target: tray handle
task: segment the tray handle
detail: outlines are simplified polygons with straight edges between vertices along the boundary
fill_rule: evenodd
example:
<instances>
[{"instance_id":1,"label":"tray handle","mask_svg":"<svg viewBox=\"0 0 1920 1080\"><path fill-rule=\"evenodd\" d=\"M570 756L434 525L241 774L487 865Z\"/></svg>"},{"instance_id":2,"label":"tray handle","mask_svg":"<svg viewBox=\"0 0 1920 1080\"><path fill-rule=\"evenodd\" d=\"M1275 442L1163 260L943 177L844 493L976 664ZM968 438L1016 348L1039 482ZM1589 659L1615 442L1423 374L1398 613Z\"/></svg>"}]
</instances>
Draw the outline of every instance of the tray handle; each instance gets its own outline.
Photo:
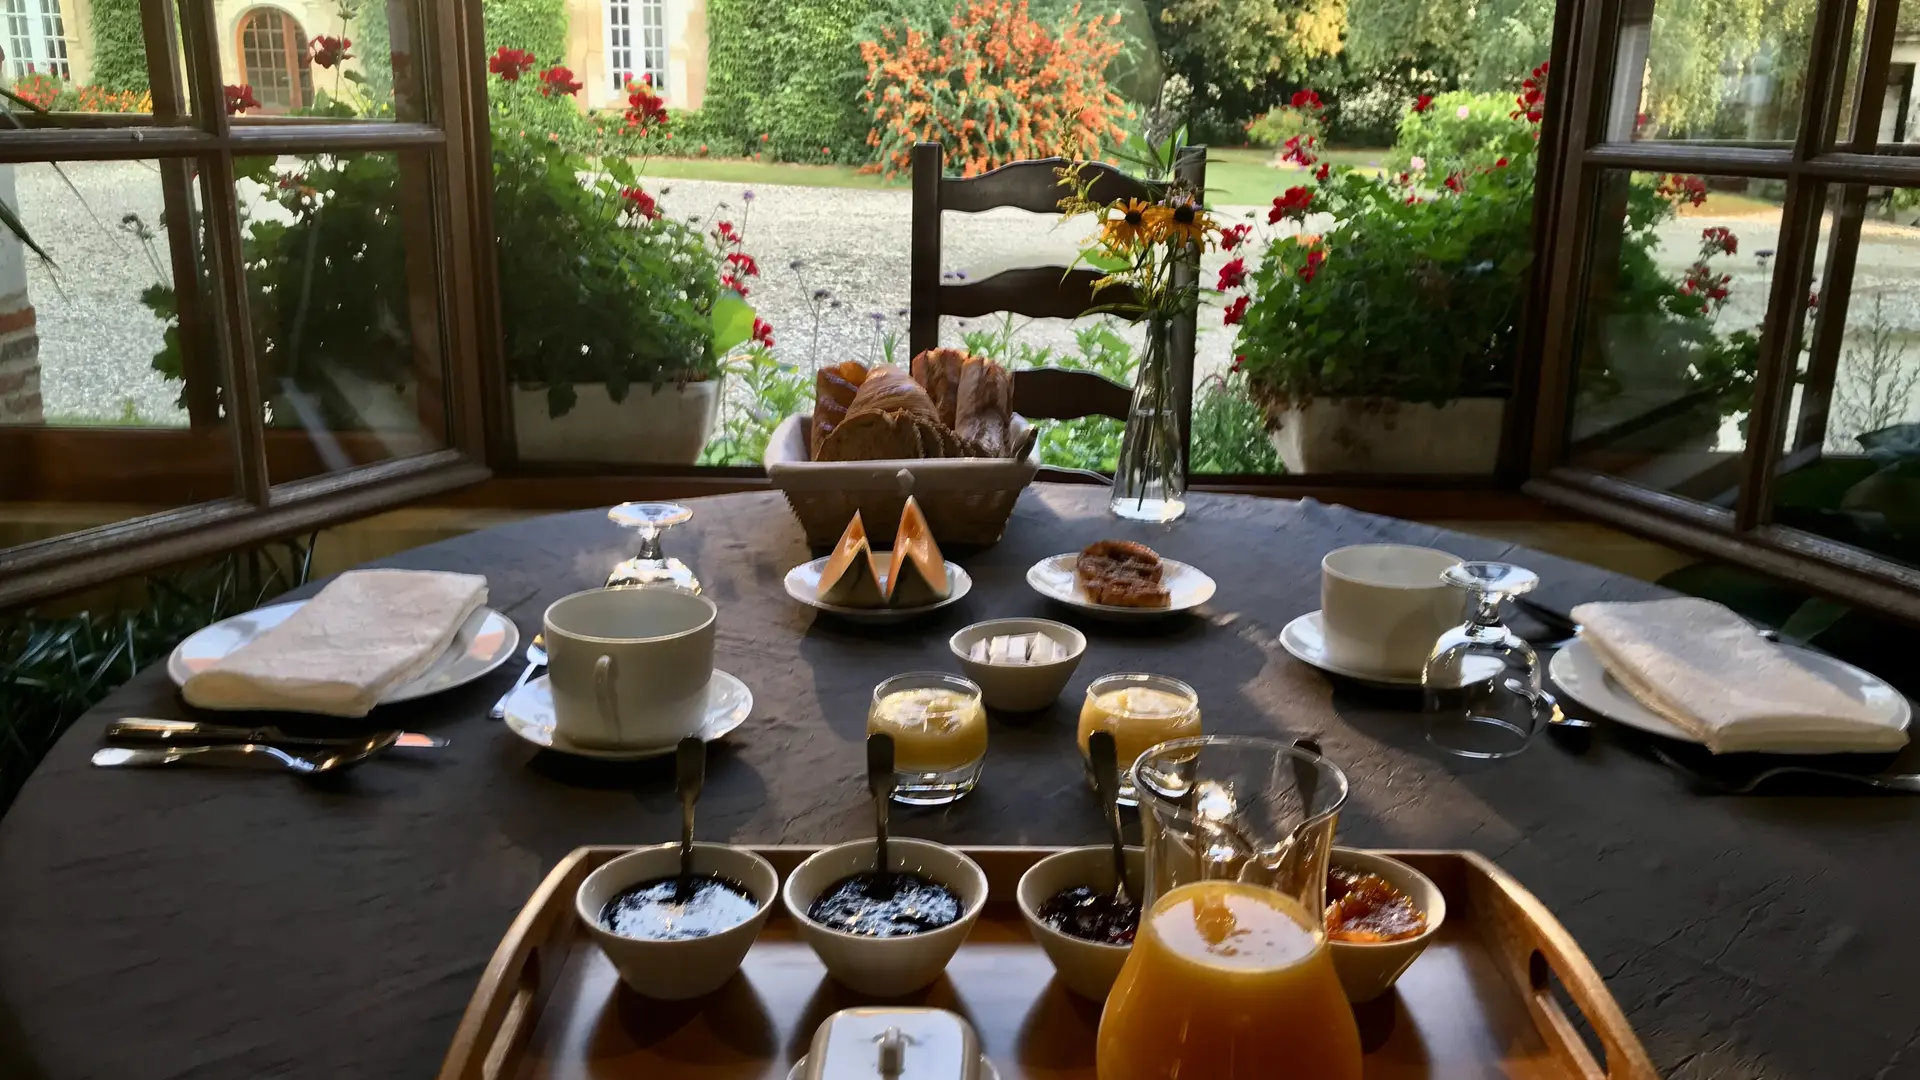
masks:
<instances>
[{"instance_id":1,"label":"tray handle","mask_svg":"<svg viewBox=\"0 0 1920 1080\"><path fill-rule=\"evenodd\" d=\"M1506 974L1525 1000L1540 1032L1559 1056L1577 1070L1581 1080L1661 1080L1649 1056L1601 977L1572 937L1540 901L1496 865L1475 853L1462 853L1480 871L1472 876L1472 900L1491 932ZM1604 1050L1607 1062L1601 1066L1553 991L1548 975L1557 976L1569 1000L1579 1010Z\"/></svg>"}]
</instances>

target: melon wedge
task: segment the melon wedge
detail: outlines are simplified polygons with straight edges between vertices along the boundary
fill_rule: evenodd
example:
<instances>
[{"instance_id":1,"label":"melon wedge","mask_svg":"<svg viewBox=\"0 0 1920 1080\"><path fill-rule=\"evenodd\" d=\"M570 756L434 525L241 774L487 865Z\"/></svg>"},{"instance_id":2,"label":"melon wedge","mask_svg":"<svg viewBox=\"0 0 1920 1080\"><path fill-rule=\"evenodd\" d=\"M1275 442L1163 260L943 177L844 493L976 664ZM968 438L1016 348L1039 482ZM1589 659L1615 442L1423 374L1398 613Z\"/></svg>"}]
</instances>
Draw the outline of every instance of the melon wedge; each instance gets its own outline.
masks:
<instances>
[{"instance_id":1,"label":"melon wedge","mask_svg":"<svg viewBox=\"0 0 1920 1080\"><path fill-rule=\"evenodd\" d=\"M817 596L822 603L852 608L877 608L886 606L887 600L879 580L877 568L860 514L857 510L822 570Z\"/></svg>"},{"instance_id":2,"label":"melon wedge","mask_svg":"<svg viewBox=\"0 0 1920 1080\"><path fill-rule=\"evenodd\" d=\"M911 495L906 502L892 551L887 583L887 603L896 608L925 606L946 599L949 594L948 575L944 561L925 517Z\"/></svg>"}]
</instances>

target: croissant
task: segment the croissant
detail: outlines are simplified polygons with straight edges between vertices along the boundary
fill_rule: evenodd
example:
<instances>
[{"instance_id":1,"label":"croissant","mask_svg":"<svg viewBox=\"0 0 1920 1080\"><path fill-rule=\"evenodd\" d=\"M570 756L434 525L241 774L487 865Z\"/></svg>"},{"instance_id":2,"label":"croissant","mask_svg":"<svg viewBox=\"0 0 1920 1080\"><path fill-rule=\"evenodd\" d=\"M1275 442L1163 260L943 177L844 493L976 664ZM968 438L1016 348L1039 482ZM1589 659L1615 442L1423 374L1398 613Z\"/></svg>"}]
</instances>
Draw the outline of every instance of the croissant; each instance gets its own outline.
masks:
<instances>
[{"instance_id":1,"label":"croissant","mask_svg":"<svg viewBox=\"0 0 1920 1080\"><path fill-rule=\"evenodd\" d=\"M901 411L932 423L939 423L938 413L926 390L899 368L888 365L878 365L870 370L848 408L847 417L850 421L857 413L879 411Z\"/></svg>"},{"instance_id":2,"label":"croissant","mask_svg":"<svg viewBox=\"0 0 1920 1080\"><path fill-rule=\"evenodd\" d=\"M823 441L845 418L859 388L867 378L868 372L865 366L856 361L846 361L819 369L816 378L816 398L809 449L812 457L818 458Z\"/></svg>"}]
</instances>

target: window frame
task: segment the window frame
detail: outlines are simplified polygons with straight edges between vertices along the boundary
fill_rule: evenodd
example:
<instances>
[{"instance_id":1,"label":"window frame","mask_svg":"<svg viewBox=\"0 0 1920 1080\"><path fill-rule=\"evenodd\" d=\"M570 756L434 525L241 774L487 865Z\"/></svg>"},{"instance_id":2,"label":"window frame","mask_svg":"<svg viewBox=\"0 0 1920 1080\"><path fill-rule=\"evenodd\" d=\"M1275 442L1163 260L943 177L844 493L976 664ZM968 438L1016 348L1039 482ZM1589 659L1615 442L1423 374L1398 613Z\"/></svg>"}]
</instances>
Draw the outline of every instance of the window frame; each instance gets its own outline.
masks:
<instances>
[{"instance_id":1,"label":"window frame","mask_svg":"<svg viewBox=\"0 0 1920 1080\"><path fill-rule=\"evenodd\" d=\"M0 164L52 161L150 159L159 161L167 205L185 207L197 182L206 237L207 311L182 315L181 332L206 347L187 350L190 429L183 432L83 427L0 427L0 461L27 463L0 480L0 499L14 503L53 493L63 501L99 501L109 491L131 492L127 464L154 460L159 478L192 485L225 472L227 496L0 550L0 609L425 498L487 479L485 409L480 377L499 341L477 330L492 269L491 244L476 252L474 237L492 234L477 215L475 195L491 179L474 168L484 158L484 116L473 118L482 37L478 7L455 0L391 0L393 50L412 57L419 81L395 92L421 97L400 109L409 121L344 121L283 118L236 122L219 107L188 111L187 101L224 102L220 46L226 35L211 4L142 0L141 13L153 98L152 114L82 114L30 117L27 129L0 131ZM235 162L238 157L386 150L401 155L403 182L426 201L424 232L408 241L426 250L427 293L438 309L439 354L445 359L446 448L277 483L301 464L304 434L266 431L242 259ZM192 276L190 241L172 243L176 281ZM236 402L249 403L219 417L213 396L215 381Z\"/></svg>"}]
</instances>

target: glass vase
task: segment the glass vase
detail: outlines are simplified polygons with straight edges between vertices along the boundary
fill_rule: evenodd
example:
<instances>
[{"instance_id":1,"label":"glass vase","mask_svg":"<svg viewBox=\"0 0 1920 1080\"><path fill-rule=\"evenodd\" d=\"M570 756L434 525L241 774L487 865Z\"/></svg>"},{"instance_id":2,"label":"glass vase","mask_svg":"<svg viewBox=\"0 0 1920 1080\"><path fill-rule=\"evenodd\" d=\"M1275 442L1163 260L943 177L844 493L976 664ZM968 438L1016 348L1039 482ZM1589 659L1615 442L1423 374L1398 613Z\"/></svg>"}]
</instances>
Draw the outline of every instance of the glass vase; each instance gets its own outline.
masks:
<instances>
[{"instance_id":1,"label":"glass vase","mask_svg":"<svg viewBox=\"0 0 1920 1080\"><path fill-rule=\"evenodd\" d=\"M1164 522L1176 520L1185 513L1184 445L1181 438L1171 358L1169 320L1155 314L1148 319L1145 353L1136 375L1134 393L1116 465L1109 509L1115 516L1133 521Z\"/></svg>"}]
</instances>

